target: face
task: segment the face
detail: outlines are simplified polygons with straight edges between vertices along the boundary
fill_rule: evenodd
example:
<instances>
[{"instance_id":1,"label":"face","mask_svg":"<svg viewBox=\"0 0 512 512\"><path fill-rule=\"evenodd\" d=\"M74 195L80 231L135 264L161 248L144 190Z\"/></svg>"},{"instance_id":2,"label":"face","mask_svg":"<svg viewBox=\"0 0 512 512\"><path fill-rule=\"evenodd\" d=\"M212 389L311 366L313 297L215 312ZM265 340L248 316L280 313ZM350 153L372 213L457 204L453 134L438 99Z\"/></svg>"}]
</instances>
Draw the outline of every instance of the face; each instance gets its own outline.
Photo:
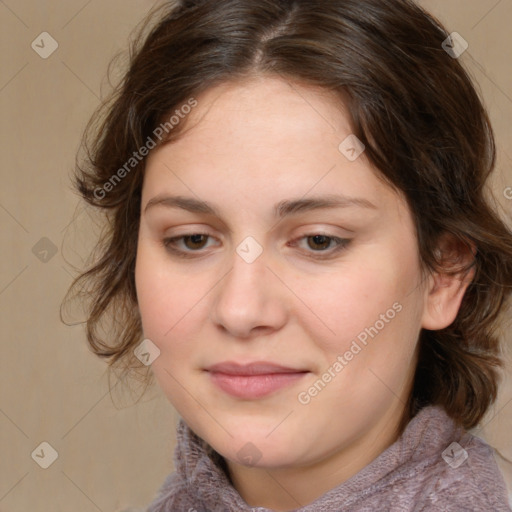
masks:
<instances>
[{"instance_id":1,"label":"face","mask_svg":"<svg viewBox=\"0 0 512 512\"><path fill-rule=\"evenodd\" d=\"M404 200L382 181L363 153L359 156L341 143L353 132L342 104L326 92L267 77L248 82L223 84L197 98L198 106L186 117L187 132L177 141L154 150L148 157L144 180L136 270L136 286L144 333L158 348L161 354L151 365L161 388L190 427L230 462L264 467L285 468L316 464L342 451L370 449L379 437L395 428L409 393L425 301L413 220Z\"/></svg>"}]
</instances>

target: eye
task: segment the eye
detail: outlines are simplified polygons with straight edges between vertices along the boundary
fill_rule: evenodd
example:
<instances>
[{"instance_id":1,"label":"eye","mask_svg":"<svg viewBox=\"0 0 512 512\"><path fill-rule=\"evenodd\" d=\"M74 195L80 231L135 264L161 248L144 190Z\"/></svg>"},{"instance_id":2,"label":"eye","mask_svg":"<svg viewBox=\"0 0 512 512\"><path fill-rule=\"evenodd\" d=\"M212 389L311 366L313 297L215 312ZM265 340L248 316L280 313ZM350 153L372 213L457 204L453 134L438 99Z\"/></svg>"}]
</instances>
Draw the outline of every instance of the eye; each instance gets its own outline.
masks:
<instances>
[{"instance_id":1,"label":"eye","mask_svg":"<svg viewBox=\"0 0 512 512\"><path fill-rule=\"evenodd\" d=\"M325 259L331 257L345 249L351 241L350 239L344 239L324 234L308 234L293 241L289 245L293 246L298 245L296 241L301 241L306 240L308 247L314 249L309 251L305 248L305 252L309 252L308 257L316 259ZM199 256L203 248L207 247L206 243L211 236L206 234L194 233L163 239L162 242L167 251L179 257L186 258L192 258L197 256L191 253L198 253ZM183 247L179 247L181 242ZM321 255L317 253L327 253ZM334 244L333 248L330 247Z\"/></svg>"},{"instance_id":2,"label":"eye","mask_svg":"<svg viewBox=\"0 0 512 512\"><path fill-rule=\"evenodd\" d=\"M176 237L167 238L162 241L163 244L168 251L182 257L194 257L186 254L192 252L197 252L205 247L205 241L209 238L211 238L210 235L197 233L198 234L188 234ZM181 249L176 247L181 240L185 244L186 250Z\"/></svg>"},{"instance_id":3,"label":"eye","mask_svg":"<svg viewBox=\"0 0 512 512\"><path fill-rule=\"evenodd\" d=\"M331 257L345 249L351 241L350 239L344 239L337 237L324 234L308 234L294 241L291 245L296 245L297 240L300 241L305 240L308 248L313 249L313 251L305 251L310 252L310 257L317 259L325 259ZM329 249L332 245L334 243L334 248ZM313 254L316 253L327 253L325 254Z\"/></svg>"}]
</instances>

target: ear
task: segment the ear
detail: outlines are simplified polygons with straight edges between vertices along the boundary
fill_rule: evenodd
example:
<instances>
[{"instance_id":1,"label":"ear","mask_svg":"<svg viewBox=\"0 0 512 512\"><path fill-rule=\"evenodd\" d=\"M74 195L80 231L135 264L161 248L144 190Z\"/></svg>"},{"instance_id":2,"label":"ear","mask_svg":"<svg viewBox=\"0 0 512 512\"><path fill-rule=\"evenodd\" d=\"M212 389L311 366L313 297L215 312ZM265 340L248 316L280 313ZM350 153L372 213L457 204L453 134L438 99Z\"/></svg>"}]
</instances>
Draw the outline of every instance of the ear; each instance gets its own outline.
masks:
<instances>
[{"instance_id":1,"label":"ear","mask_svg":"<svg viewBox=\"0 0 512 512\"><path fill-rule=\"evenodd\" d=\"M449 234L444 234L440 239L436 251L437 259L442 268L429 276L425 290L425 302L422 320L422 328L429 330L441 330L452 324L457 316L464 294L475 274L474 266L468 271L462 270L473 262L476 254L476 247L472 242L465 243Z\"/></svg>"}]
</instances>

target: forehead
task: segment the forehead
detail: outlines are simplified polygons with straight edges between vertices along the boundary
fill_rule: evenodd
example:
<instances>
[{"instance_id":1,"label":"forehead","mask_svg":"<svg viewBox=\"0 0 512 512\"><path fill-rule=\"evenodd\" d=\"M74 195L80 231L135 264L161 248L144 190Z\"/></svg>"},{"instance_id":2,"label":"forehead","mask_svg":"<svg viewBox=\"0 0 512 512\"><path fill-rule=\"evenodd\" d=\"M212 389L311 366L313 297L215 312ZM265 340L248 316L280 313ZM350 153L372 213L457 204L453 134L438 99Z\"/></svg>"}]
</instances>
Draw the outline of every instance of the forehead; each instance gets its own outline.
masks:
<instances>
[{"instance_id":1,"label":"forehead","mask_svg":"<svg viewBox=\"0 0 512 512\"><path fill-rule=\"evenodd\" d=\"M326 132L337 133L351 133L350 120L340 96L323 88L302 84L283 78L272 76L259 76L239 81L232 81L223 83L207 90L197 98L198 104L186 117L183 122L185 134L180 136L180 141L189 137L188 133L195 132L191 137L211 138L222 135L231 129L230 135L234 144L243 138L246 144L252 141L263 140L265 134L273 137L278 136L279 140L289 138L302 133L313 140L316 134L324 136Z\"/></svg>"},{"instance_id":2,"label":"forehead","mask_svg":"<svg viewBox=\"0 0 512 512\"><path fill-rule=\"evenodd\" d=\"M145 187L146 196L163 192L162 187L193 189L194 195L204 197L216 194L221 201L224 194L227 202L236 191L237 197L268 199L276 203L286 197L299 197L309 194L339 193L352 196L362 196L374 203L397 202L396 193L383 183L364 153L356 161L349 161L338 147L353 132L351 121L340 97L332 92L273 77L259 77L249 81L224 83L208 90L197 98L197 105L182 122L180 138L150 152L146 166Z\"/></svg>"}]
</instances>

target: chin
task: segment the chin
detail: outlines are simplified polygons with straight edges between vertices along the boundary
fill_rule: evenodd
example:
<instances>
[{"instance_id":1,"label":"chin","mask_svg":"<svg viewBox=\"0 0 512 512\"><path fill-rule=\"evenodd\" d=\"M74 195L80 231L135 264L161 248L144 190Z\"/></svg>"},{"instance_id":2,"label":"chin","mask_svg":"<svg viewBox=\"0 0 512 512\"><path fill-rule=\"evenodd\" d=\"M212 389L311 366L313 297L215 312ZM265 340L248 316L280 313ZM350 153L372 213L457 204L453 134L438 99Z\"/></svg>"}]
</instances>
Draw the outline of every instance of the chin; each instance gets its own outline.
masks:
<instances>
[{"instance_id":1,"label":"chin","mask_svg":"<svg viewBox=\"0 0 512 512\"><path fill-rule=\"evenodd\" d=\"M206 440L216 451L226 459L234 463L246 466L266 468L270 468L285 467L296 463L297 451L297 443L293 439L286 435L286 431L281 432L282 436L272 434L269 436L269 428L258 430L253 428L247 431L241 430L232 437L226 434L222 436L222 439L215 437Z\"/></svg>"}]
</instances>

